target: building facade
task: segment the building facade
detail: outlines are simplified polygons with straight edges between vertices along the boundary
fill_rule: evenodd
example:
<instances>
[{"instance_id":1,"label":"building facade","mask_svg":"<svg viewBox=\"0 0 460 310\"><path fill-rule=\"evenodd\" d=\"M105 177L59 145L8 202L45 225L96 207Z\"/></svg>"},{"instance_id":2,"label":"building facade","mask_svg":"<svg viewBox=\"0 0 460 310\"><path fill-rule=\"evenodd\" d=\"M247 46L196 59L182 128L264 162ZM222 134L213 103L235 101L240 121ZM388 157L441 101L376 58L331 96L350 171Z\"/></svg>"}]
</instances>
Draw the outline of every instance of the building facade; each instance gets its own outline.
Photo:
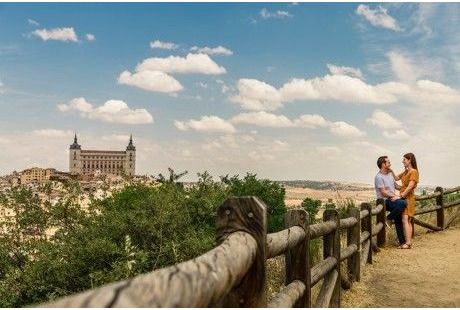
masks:
<instances>
[{"instance_id":1,"label":"building facade","mask_svg":"<svg viewBox=\"0 0 460 310\"><path fill-rule=\"evenodd\" d=\"M125 151L88 150L83 150L78 143L76 134L74 140L74 144L70 145L69 158L69 170L71 175L95 175L100 174L107 175L130 176L135 176L136 153L136 149L133 144L132 135L130 138L129 143Z\"/></svg>"},{"instance_id":2,"label":"building facade","mask_svg":"<svg viewBox=\"0 0 460 310\"><path fill-rule=\"evenodd\" d=\"M49 181L51 176L52 176L56 173L56 169L52 168L43 169L43 168L34 167L32 168L26 169L22 171L19 173L20 177L20 184L39 183L43 183Z\"/></svg>"}]
</instances>

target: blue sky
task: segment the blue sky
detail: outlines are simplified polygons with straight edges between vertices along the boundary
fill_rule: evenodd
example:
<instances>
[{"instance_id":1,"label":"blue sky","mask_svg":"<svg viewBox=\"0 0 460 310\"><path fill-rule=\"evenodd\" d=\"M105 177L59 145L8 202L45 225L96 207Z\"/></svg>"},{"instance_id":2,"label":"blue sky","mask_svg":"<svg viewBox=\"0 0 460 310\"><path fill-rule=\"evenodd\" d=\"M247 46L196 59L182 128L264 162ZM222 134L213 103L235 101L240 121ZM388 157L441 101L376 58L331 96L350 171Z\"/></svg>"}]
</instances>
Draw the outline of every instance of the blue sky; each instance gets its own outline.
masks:
<instances>
[{"instance_id":1,"label":"blue sky","mask_svg":"<svg viewBox=\"0 0 460 310\"><path fill-rule=\"evenodd\" d=\"M262 3L136 3L45 3L3 4L0 8L0 145L0 173L4 174L34 165L55 167L67 171L67 151L73 132L77 131L84 148L122 149L126 146L128 134L133 133L138 152L137 173L155 175L169 167L190 171L188 179L194 179L196 172L208 170L214 175L239 174L249 171L274 179L329 179L371 183L375 170L375 160L381 153L392 157L396 171L401 169L400 158L406 152L413 151L421 164L422 184L457 185L460 166L457 162L460 144L455 137L460 131L458 122L460 98L460 4Z\"/></svg>"}]
</instances>

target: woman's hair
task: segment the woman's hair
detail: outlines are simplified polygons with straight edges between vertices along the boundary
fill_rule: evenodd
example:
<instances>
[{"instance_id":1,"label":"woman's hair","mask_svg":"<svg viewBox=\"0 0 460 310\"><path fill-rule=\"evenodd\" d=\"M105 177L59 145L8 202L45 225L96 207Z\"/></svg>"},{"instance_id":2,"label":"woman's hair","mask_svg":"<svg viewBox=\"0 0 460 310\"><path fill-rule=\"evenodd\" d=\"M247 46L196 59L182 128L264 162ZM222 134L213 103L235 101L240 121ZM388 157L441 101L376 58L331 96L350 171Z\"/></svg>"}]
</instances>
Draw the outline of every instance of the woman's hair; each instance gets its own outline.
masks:
<instances>
[{"instance_id":1,"label":"woman's hair","mask_svg":"<svg viewBox=\"0 0 460 310\"><path fill-rule=\"evenodd\" d=\"M414 154L412 153L407 153L403 155L403 157L409 160L410 160L411 164L414 169L418 170L417 165L416 159Z\"/></svg>"}]
</instances>

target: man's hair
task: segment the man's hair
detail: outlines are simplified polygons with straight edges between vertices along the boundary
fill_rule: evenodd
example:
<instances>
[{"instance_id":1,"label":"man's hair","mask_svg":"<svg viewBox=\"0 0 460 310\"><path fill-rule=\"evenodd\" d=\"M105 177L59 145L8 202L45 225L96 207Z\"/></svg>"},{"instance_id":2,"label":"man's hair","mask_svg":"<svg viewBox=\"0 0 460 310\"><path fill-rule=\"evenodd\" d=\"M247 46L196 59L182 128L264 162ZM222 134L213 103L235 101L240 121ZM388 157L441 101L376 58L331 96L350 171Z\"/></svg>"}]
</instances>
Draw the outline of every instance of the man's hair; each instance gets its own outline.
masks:
<instances>
[{"instance_id":1,"label":"man's hair","mask_svg":"<svg viewBox=\"0 0 460 310\"><path fill-rule=\"evenodd\" d=\"M389 157L387 156L380 156L377 161L377 165L379 169L381 169L383 164L386 160Z\"/></svg>"}]
</instances>

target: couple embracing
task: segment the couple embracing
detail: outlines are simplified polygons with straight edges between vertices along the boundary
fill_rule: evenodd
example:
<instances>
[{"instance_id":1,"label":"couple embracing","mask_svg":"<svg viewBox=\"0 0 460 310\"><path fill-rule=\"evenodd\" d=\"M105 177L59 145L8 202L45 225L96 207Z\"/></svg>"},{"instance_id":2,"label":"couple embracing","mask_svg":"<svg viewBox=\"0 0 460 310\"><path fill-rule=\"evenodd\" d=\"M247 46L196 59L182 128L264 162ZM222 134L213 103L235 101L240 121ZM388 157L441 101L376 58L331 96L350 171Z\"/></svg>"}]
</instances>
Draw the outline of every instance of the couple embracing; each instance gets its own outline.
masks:
<instances>
[{"instance_id":1,"label":"couple embracing","mask_svg":"<svg viewBox=\"0 0 460 310\"><path fill-rule=\"evenodd\" d=\"M380 170L375 177L375 187L377 199L383 199L385 204L386 210L390 212L387 217L387 221L395 225L397 235L400 249L410 249L412 246L412 237L413 229L411 224L411 220L415 212L415 189L419 181L419 175L415 155L412 153L408 153L403 156L402 162L405 170L396 175L391 168L391 163L388 156L382 156L378 158L377 165ZM401 180L401 185L396 182Z\"/></svg>"}]
</instances>

